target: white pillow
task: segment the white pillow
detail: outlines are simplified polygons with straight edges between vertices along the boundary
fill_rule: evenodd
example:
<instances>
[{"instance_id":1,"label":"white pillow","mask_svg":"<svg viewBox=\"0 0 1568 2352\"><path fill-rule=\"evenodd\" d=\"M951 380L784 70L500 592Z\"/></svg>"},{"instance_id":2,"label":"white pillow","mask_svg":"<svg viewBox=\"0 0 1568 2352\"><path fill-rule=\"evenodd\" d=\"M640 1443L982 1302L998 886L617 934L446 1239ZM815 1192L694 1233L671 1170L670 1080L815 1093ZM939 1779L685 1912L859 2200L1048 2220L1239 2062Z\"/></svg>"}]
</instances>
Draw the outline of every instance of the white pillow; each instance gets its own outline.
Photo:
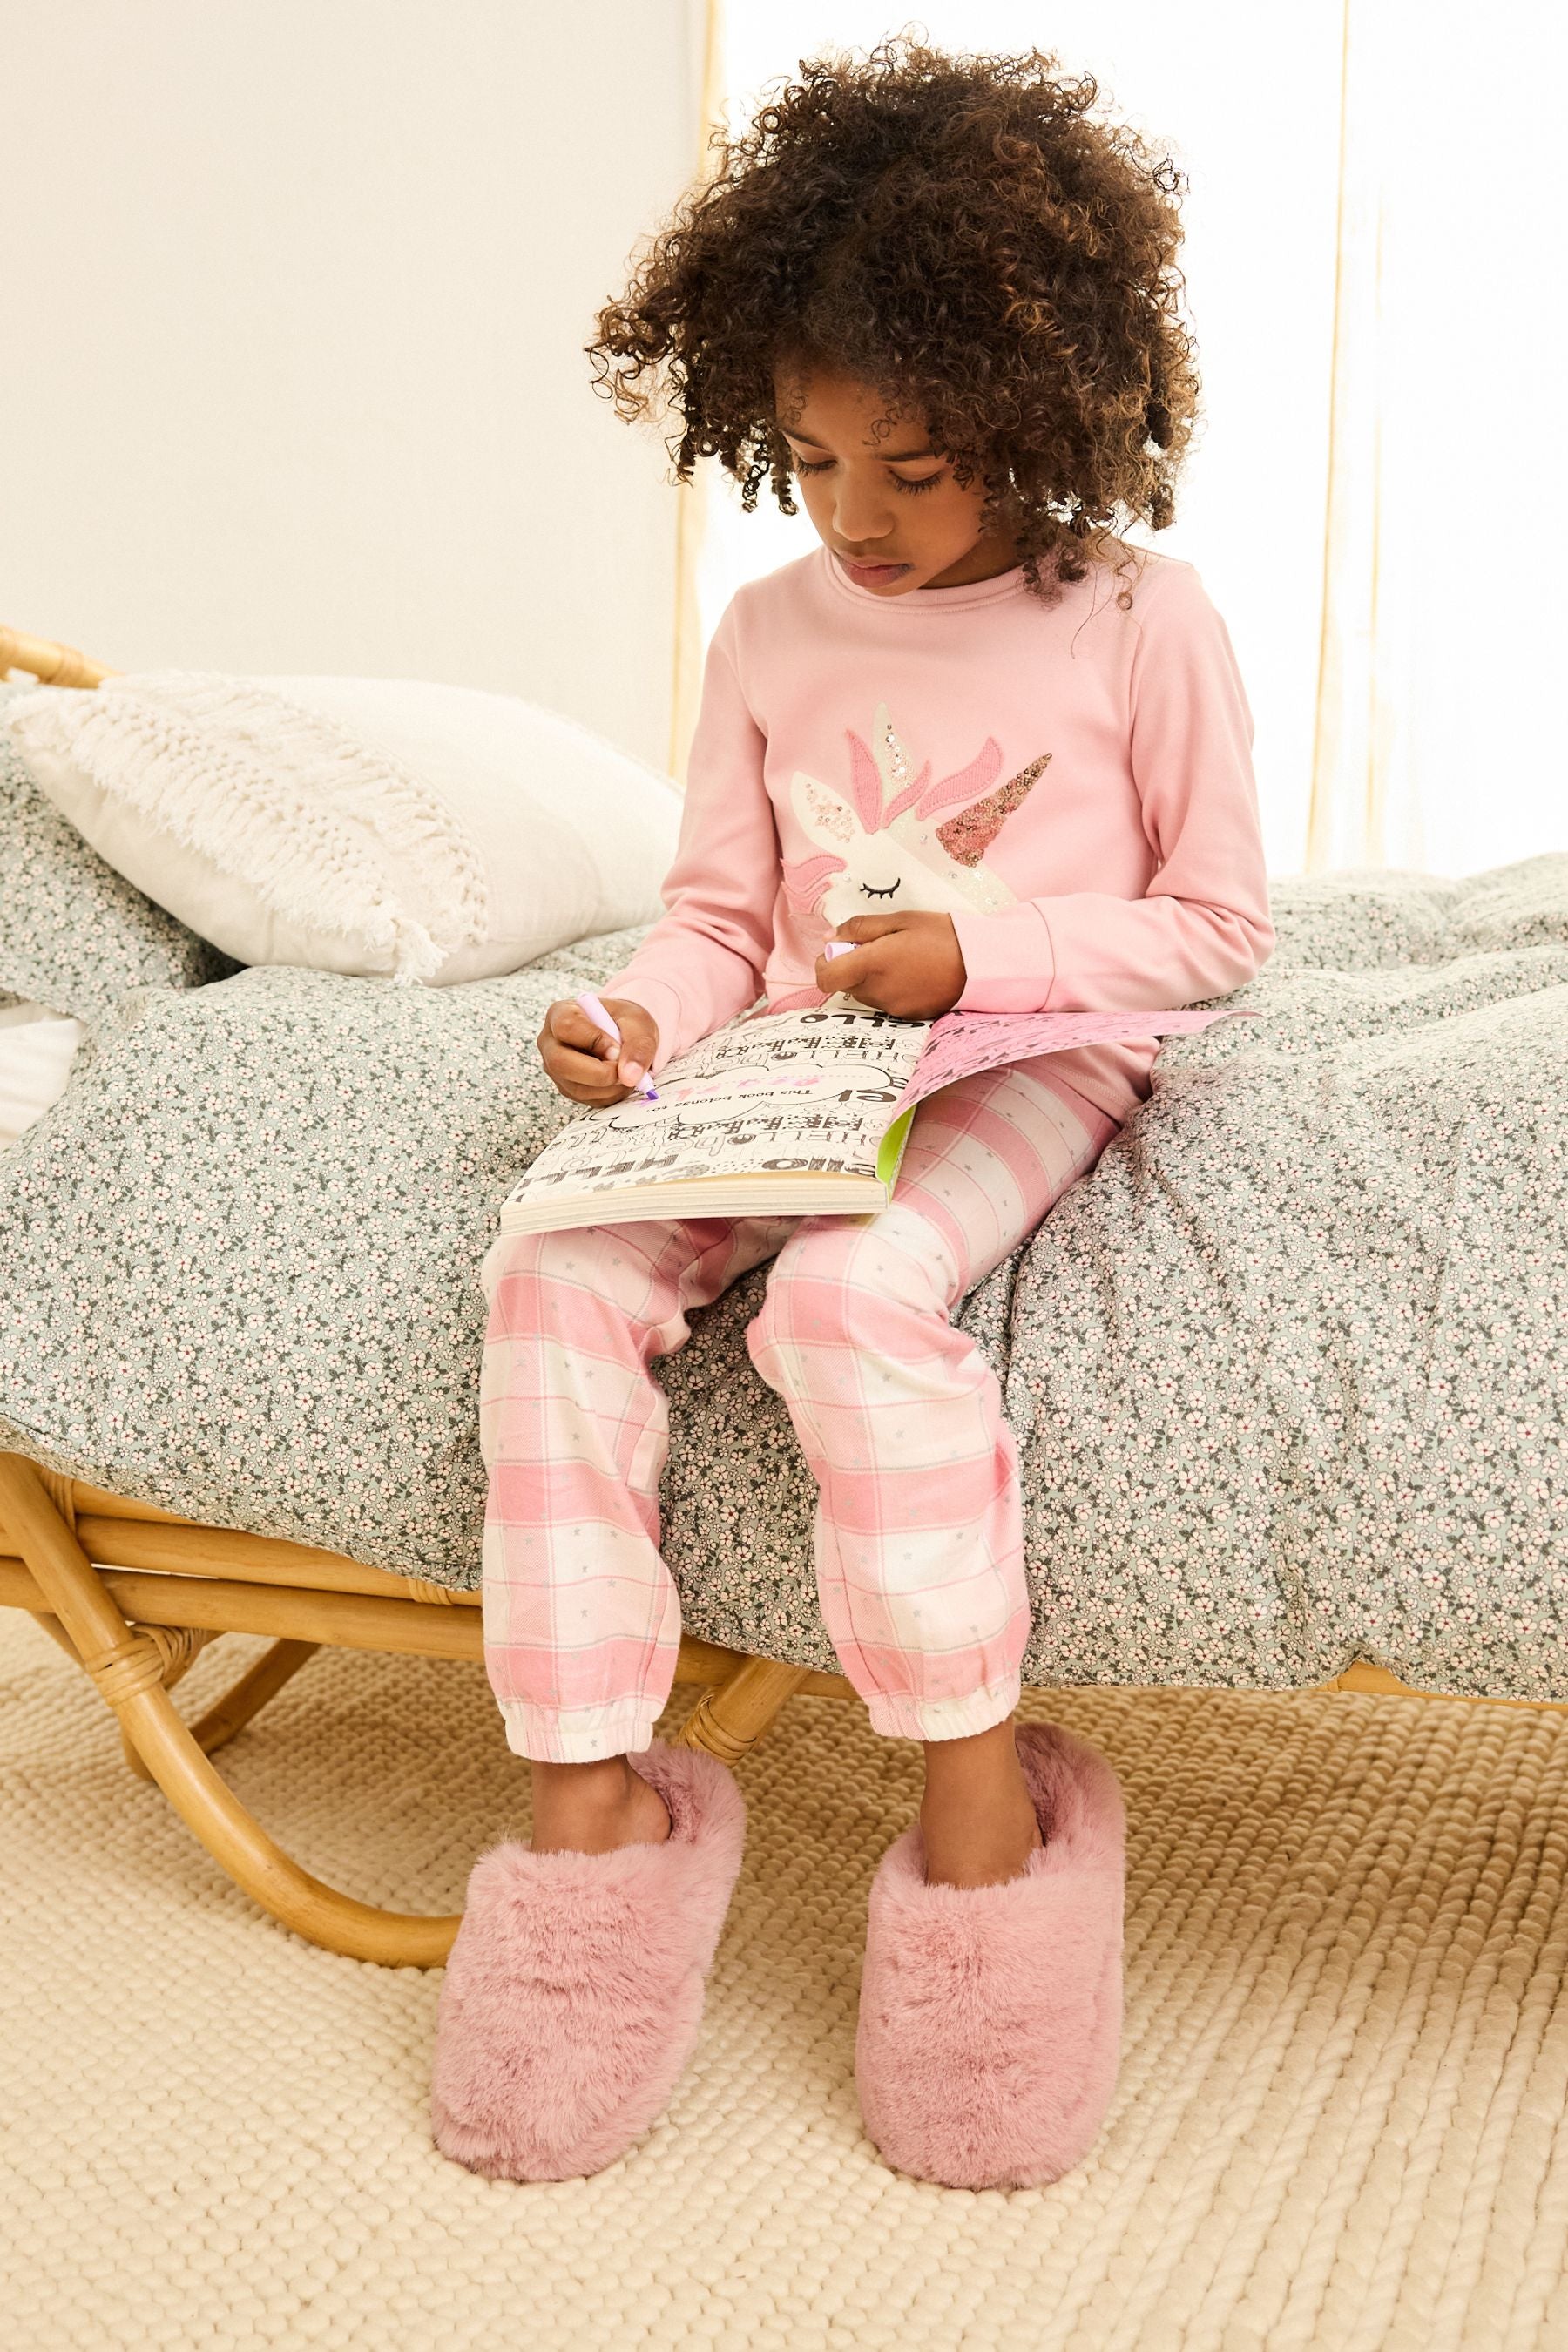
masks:
<instances>
[{"instance_id":1,"label":"white pillow","mask_svg":"<svg viewBox=\"0 0 1568 2352\"><path fill-rule=\"evenodd\" d=\"M441 684L336 677L255 677L168 670L111 678L95 691L44 688L8 705L16 740L39 787L109 864L195 932L246 964L288 964L447 984L504 973L563 943L658 917L660 883L674 854L681 803L675 783L573 722L514 697Z\"/></svg>"},{"instance_id":2,"label":"white pillow","mask_svg":"<svg viewBox=\"0 0 1568 2352\"><path fill-rule=\"evenodd\" d=\"M65 1090L74 1056L83 1035L82 1024L69 1016L59 1015L33 1002L0 999L0 1150L10 1146L47 1110Z\"/></svg>"}]
</instances>

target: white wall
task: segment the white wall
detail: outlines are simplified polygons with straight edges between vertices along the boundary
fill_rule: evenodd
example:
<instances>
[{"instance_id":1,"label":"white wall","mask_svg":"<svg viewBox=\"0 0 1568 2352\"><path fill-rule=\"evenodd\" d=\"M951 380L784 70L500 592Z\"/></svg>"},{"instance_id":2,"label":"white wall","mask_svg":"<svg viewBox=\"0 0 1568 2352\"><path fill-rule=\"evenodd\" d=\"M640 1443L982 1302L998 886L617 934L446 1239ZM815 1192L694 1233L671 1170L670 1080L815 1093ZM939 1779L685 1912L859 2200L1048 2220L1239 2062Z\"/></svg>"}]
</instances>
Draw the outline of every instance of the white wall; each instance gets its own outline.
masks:
<instances>
[{"instance_id":1,"label":"white wall","mask_svg":"<svg viewBox=\"0 0 1568 2352\"><path fill-rule=\"evenodd\" d=\"M689 0L594 0L590 10L509 0L6 0L0 12L5 121L0 170L7 316L0 375L0 619L77 644L109 664L419 676L519 691L568 711L662 765L668 749L676 505L658 432L625 426L593 392L582 346L637 241L669 206L695 166L698 67Z\"/></svg>"}]
</instances>

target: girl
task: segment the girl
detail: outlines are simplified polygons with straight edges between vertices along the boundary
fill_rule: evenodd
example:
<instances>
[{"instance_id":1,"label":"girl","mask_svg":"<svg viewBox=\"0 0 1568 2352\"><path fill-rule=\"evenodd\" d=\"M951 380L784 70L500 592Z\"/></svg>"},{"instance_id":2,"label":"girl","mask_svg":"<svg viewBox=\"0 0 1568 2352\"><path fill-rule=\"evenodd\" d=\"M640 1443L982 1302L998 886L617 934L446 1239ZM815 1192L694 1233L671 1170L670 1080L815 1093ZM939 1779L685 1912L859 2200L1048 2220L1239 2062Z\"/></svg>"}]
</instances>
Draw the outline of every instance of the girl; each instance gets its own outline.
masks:
<instances>
[{"instance_id":1,"label":"girl","mask_svg":"<svg viewBox=\"0 0 1568 2352\"><path fill-rule=\"evenodd\" d=\"M619 1045L570 1002L550 1007L538 1043L552 1081L574 1102L605 1105L764 995L773 1010L847 996L895 1014L1163 1006L1221 995L1252 978L1272 946L1246 702L1226 631L1191 567L1112 536L1119 518L1164 527L1197 403L1192 345L1177 314L1178 173L1128 133L1090 121L1095 82L1058 79L1050 57L950 58L903 39L853 62L810 62L686 199L589 346L600 380L627 418L671 404L677 475L716 455L752 504L766 478L787 512L798 492L823 544L733 598L711 643L667 912L605 994ZM679 1602L656 1546L667 1415L649 1360L683 1342L690 1311L771 1257L767 1300L748 1338L756 1372L783 1396L819 1489L815 1564L826 1628L878 1732L922 1742L927 1773L919 1822L885 1856L872 1890L856 2072L869 2134L892 2163L944 2184L1000 2187L1052 2179L1092 2144L1114 2082L1121 2010L1122 1811L1110 1765L1061 1729L1015 1724L1028 1622L1016 1451L992 1374L950 1313L1092 1165L1150 1088L1156 1041L1064 1052L955 1084L921 1108L891 1204L877 1216L679 1221L497 1240L485 1262L486 1660L512 1748L533 1761L534 1837L480 1857L440 2000L434 2116L440 2148L478 2171L533 2179L590 2172L619 2155L664 2107L695 2040L705 1977L740 1861L743 1807L724 1765L653 1739L678 1654Z\"/></svg>"}]
</instances>

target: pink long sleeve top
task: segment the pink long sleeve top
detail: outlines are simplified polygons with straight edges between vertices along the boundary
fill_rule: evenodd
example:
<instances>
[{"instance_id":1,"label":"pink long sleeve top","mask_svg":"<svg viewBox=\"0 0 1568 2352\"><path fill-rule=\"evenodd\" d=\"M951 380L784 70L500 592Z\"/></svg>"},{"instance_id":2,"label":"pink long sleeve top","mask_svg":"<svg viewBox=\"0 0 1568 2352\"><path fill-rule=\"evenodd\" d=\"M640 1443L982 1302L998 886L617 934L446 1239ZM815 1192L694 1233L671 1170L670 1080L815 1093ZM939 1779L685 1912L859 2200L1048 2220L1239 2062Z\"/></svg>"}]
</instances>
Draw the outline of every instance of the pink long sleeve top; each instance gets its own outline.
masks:
<instances>
[{"instance_id":1,"label":"pink long sleeve top","mask_svg":"<svg viewBox=\"0 0 1568 2352\"><path fill-rule=\"evenodd\" d=\"M1227 631L1190 563L1150 551L1126 611L1115 600L1125 580L1097 565L1049 606L1028 591L1020 569L975 585L882 597L852 583L826 547L737 593L710 646L677 854L662 890L667 911L605 992L641 1003L660 1030L654 1069L763 997L773 1010L819 1003L814 963L836 927L851 916L910 907L951 915L965 965L963 1009L1016 1012L1178 1006L1226 992L1253 977L1274 946L1251 753L1253 723ZM1074 1049L1053 1058L1062 1076L1119 1121L1148 1096L1158 1040Z\"/></svg>"}]
</instances>

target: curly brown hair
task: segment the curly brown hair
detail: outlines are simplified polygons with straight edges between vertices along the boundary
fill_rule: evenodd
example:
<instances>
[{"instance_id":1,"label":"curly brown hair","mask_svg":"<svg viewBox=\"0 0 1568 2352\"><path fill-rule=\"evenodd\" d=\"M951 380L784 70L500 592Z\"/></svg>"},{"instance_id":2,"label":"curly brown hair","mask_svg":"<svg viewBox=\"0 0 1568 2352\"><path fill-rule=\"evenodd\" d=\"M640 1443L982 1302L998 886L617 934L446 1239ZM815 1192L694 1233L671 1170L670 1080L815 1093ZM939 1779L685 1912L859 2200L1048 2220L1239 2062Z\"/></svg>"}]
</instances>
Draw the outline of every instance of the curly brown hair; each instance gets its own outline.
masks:
<instances>
[{"instance_id":1,"label":"curly brown hair","mask_svg":"<svg viewBox=\"0 0 1568 2352\"><path fill-rule=\"evenodd\" d=\"M1052 54L947 56L903 34L865 57L809 58L735 139L714 133L712 174L689 191L640 259L625 297L601 310L589 352L597 387L626 419L673 412L680 429L668 443L679 480L689 480L699 457L717 456L752 509L763 479L792 515L791 459L777 415L774 367L825 367L875 387L891 415L919 415L961 483L984 483L984 525L1011 530L1031 587L1049 600L1111 551L1131 556L1113 531L1135 517L1162 530L1174 517L1173 480L1192 434L1199 389L1194 342L1179 315L1182 173L1132 131L1088 119L1100 89L1092 75L1061 79Z\"/></svg>"}]
</instances>

